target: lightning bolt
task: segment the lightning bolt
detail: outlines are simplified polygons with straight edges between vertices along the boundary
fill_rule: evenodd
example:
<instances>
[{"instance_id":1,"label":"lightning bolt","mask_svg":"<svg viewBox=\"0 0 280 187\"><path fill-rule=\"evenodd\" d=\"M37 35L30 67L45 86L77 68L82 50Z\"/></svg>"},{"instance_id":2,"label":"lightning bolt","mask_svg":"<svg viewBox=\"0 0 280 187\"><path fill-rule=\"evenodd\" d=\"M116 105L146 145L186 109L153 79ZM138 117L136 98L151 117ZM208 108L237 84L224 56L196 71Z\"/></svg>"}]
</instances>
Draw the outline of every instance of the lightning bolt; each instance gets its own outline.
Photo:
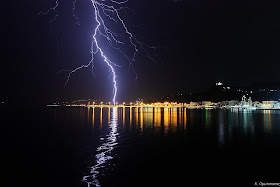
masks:
<instances>
[{"instance_id":1,"label":"lightning bolt","mask_svg":"<svg viewBox=\"0 0 280 187\"><path fill-rule=\"evenodd\" d=\"M61 70L67 72L68 72L65 84L63 85L66 86L71 78L71 75L79 70L92 66L92 73L94 74L93 70L94 64L94 57L99 53L103 59L104 63L108 66L110 75L112 75L113 89L113 93L112 102L115 106L116 102L117 92L117 78L115 68L120 66L109 59L104 52L99 44L98 37L104 37L108 42L111 47L121 53L129 63L129 68L132 69L136 76L137 81L138 77L133 65L133 64L140 48L145 53L148 58L154 62L158 62L150 54L148 50L156 51L156 47L148 45L137 40L135 36L129 30L125 22L120 15L120 10L130 9L127 7L123 7L121 6L129 1L127 0L123 1L109 0L90 0L94 10L94 20L97 24L94 30L92 38L91 47L90 54L91 52L91 58L89 62L78 67L72 70ZM128 45L124 42L119 40L119 35L111 30L108 26L106 21L110 21L120 25L128 39L128 44L133 47L133 52L132 56L128 55L122 50L123 46ZM51 20L50 23L56 20L58 13L57 8L59 5L59 0L56 0L55 6L49 9L45 12L41 12L37 15L44 15L49 14L52 10L55 14ZM76 4L77 0L73 0L72 7L72 13L77 25L79 24L78 19L75 12ZM105 22L104 18L108 18Z\"/></svg>"},{"instance_id":2,"label":"lightning bolt","mask_svg":"<svg viewBox=\"0 0 280 187\"><path fill-rule=\"evenodd\" d=\"M50 24L51 23L56 20L57 16L58 18L58 13L57 8L59 5L59 0L56 0L55 5L55 6L48 9L47 11L43 12L39 12L38 15L39 16L43 14L44 15L46 15L50 13L50 12L54 12L55 13L54 17L50 20Z\"/></svg>"},{"instance_id":3,"label":"lightning bolt","mask_svg":"<svg viewBox=\"0 0 280 187\"><path fill-rule=\"evenodd\" d=\"M94 42L97 48L101 55L104 59L105 63L106 62L110 69L113 75L113 82L114 86L113 93L113 97L112 101L115 106L116 100L117 88L116 75L115 71L113 67L114 64L116 67L116 64L115 64L108 59L104 54L101 48L99 47L96 36L98 31L100 31L99 28L101 24L101 23L98 18L101 18L99 12L98 7L97 9L97 4L95 0L92 0L92 3L95 10L95 19L98 24L96 28L93 36ZM105 26L104 23L103 19L101 19L104 26ZM113 38L115 39L114 36ZM110 31L109 33L111 33Z\"/></svg>"},{"instance_id":4,"label":"lightning bolt","mask_svg":"<svg viewBox=\"0 0 280 187\"><path fill-rule=\"evenodd\" d=\"M78 18L76 14L76 13L75 9L76 11L76 6L77 0L74 0L72 4L72 14L75 20L75 24L80 25L79 20L78 22Z\"/></svg>"}]
</instances>

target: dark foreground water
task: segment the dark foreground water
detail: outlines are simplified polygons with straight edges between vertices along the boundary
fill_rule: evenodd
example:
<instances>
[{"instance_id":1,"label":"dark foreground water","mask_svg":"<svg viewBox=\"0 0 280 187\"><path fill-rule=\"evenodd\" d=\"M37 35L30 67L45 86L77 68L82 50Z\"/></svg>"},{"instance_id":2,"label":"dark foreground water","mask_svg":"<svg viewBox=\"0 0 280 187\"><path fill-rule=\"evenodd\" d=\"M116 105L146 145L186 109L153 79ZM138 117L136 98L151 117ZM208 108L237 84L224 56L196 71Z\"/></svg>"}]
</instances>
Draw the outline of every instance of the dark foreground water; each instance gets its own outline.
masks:
<instances>
[{"instance_id":1,"label":"dark foreground water","mask_svg":"<svg viewBox=\"0 0 280 187\"><path fill-rule=\"evenodd\" d=\"M280 182L280 111L258 111L210 110L192 110L172 108L82 108L39 108L27 109L23 107L1 108L1 129L2 169L5 173L1 182L7 186L97 186L199 186L204 185L227 186L252 186L257 182Z\"/></svg>"}]
</instances>

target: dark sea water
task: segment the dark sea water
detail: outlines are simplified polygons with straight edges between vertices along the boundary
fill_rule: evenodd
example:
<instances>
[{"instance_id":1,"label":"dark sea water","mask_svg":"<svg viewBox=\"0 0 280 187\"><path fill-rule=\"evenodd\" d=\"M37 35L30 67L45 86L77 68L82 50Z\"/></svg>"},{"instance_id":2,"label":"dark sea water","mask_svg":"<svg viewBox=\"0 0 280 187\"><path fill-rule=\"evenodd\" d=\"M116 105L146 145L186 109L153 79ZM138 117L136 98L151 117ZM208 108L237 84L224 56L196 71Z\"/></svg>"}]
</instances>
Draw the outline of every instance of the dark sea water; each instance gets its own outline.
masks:
<instances>
[{"instance_id":1,"label":"dark sea water","mask_svg":"<svg viewBox=\"0 0 280 187\"><path fill-rule=\"evenodd\" d=\"M78 186L200 186L204 185L227 186L252 186L257 182L280 182L280 111L259 110L255 111L221 110L203 110L199 109L191 110L179 108L118 108L48 107L38 108L10 107L1 109L2 168L5 172L3 183L7 186Z\"/></svg>"}]
</instances>

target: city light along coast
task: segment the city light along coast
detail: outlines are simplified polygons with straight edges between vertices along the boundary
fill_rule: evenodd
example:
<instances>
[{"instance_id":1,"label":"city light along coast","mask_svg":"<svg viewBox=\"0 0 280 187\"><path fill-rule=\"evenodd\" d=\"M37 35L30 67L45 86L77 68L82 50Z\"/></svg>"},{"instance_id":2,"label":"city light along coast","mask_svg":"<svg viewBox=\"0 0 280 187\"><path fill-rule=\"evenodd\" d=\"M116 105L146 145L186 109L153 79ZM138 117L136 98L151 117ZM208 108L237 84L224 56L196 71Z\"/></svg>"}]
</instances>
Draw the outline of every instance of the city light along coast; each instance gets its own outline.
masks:
<instances>
[{"instance_id":1,"label":"city light along coast","mask_svg":"<svg viewBox=\"0 0 280 187\"><path fill-rule=\"evenodd\" d=\"M276 101L252 101L251 97L247 98L246 98L244 94L241 101L234 100L218 102L217 103L209 101L193 102L188 103L168 102L166 102L144 103L143 101L139 102L139 101L135 102L125 103L126 102L120 103L116 102L116 104L115 105L110 102L105 103L103 102L98 103L84 100L80 100L79 102L74 102L71 104L64 102L62 104L58 103L54 103L46 106L53 107L60 107L58 106L67 107L149 107L172 108L176 108L199 109L226 109L249 110L280 110L280 100Z\"/></svg>"}]
</instances>

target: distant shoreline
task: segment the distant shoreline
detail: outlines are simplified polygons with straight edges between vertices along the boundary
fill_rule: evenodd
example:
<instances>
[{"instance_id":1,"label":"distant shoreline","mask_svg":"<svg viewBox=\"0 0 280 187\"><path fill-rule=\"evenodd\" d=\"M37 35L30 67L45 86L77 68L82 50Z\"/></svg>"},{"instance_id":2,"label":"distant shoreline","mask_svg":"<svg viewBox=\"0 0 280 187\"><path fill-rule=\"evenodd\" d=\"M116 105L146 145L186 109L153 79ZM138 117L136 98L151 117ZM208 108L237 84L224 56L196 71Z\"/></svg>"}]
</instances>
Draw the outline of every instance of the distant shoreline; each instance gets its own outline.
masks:
<instances>
[{"instance_id":1,"label":"distant shoreline","mask_svg":"<svg viewBox=\"0 0 280 187\"><path fill-rule=\"evenodd\" d=\"M202 109L206 110L221 109L226 109L245 110L280 110L280 108L253 108L255 109L247 108L241 108L227 107L229 108L223 107L208 108L202 107L195 107L177 106L126 106L120 105L116 106L112 105L93 105L89 106L81 105L71 105L66 106L56 105L47 105L47 107L77 107L94 108L113 108L117 107L118 108L178 108L195 109Z\"/></svg>"}]
</instances>

